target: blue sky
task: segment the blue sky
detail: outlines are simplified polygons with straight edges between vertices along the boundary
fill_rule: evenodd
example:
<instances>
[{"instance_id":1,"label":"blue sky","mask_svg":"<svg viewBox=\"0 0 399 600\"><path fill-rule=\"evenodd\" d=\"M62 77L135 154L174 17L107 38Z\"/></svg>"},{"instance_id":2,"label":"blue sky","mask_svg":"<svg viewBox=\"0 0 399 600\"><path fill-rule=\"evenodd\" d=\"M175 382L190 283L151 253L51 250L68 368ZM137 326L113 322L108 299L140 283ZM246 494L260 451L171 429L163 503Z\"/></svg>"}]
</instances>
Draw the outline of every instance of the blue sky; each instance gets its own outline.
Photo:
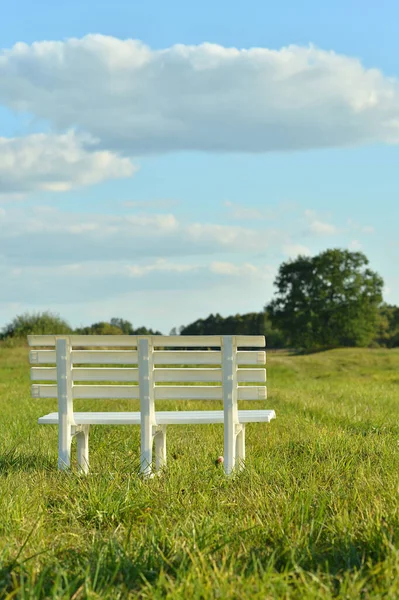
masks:
<instances>
[{"instance_id":1,"label":"blue sky","mask_svg":"<svg viewBox=\"0 0 399 600\"><path fill-rule=\"evenodd\" d=\"M399 256L398 224L399 92L397 59L399 6L393 2L286 2L273 4L250 0L244 3L159 1L134 2L32 2L18 0L2 6L0 72L0 326L23 311L54 310L77 326L117 316L165 331L217 311L223 314L260 310L273 296L273 281L280 263L301 253L315 253L332 246L363 250L385 281L385 300L399 304L399 278L396 267Z\"/></svg>"}]
</instances>

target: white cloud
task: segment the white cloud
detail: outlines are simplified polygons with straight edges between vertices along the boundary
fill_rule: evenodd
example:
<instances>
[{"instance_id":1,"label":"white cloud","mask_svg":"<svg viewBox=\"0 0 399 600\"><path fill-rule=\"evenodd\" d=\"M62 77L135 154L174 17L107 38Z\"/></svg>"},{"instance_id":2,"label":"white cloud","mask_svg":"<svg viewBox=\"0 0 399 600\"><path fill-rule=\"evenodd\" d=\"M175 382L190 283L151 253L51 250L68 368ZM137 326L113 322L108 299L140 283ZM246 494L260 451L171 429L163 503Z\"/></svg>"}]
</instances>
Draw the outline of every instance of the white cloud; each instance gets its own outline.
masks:
<instances>
[{"instance_id":1,"label":"white cloud","mask_svg":"<svg viewBox=\"0 0 399 600\"><path fill-rule=\"evenodd\" d=\"M165 199L157 199L159 200L135 201L125 201L120 204L126 208L132 208L134 209L139 208L143 209L160 208L169 208L177 204L177 200Z\"/></svg>"},{"instance_id":2,"label":"white cloud","mask_svg":"<svg viewBox=\"0 0 399 600\"><path fill-rule=\"evenodd\" d=\"M239 278L243 281L249 278L264 279L270 279L275 270L268 266L259 266L249 263L240 264L223 261L213 261L210 265L210 271L215 274L223 276Z\"/></svg>"},{"instance_id":3,"label":"white cloud","mask_svg":"<svg viewBox=\"0 0 399 600\"><path fill-rule=\"evenodd\" d=\"M283 247L283 251L285 255L291 258L296 258L298 255L307 256L311 255L311 252L309 248L303 245L299 244L285 244Z\"/></svg>"},{"instance_id":4,"label":"white cloud","mask_svg":"<svg viewBox=\"0 0 399 600\"><path fill-rule=\"evenodd\" d=\"M169 262L164 259L158 259L154 264L144 265L145 266L137 265L128 265L127 270L128 274L132 277L142 277L151 273L185 273L191 271L197 270L197 266L186 264L173 263Z\"/></svg>"},{"instance_id":5,"label":"white cloud","mask_svg":"<svg viewBox=\"0 0 399 600\"><path fill-rule=\"evenodd\" d=\"M208 256L226 252L235 254L265 251L272 241L272 235L246 227L184 221L179 219L173 213L145 214L128 214L124 215L71 213L55 209L44 211L42 207L28 209L16 208L6 210L0 220L0 254L15 265L40 264L75 264L83 261L114 260L130 261L151 258L164 258L201 255Z\"/></svg>"},{"instance_id":6,"label":"white cloud","mask_svg":"<svg viewBox=\"0 0 399 600\"><path fill-rule=\"evenodd\" d=\"M64 191L76 186L89 185L110 178L129 177L136 171L129 158L123 158L111 152L102 150L92 150L93 143L84 138L80 138L72 131L61 135L49 134L35 134L18 138L0 138L0 194L4 195L30 192L42 190L53 191Z\"/></svg>"},{"instance_id":7,"label":"white cloud","mask_svg":"<svg viewBox=\"0 0 399 600\"><path fill-rule=\"evenodd\" d=\"M353 251L360 251L362 248L362 244L357 240L352 240L349 244L349 249Z\"/></svg>"},{"instance_id":8,"label":"white cloud","mask_svg":"<svg viewBox=\"0 0 399 600\"><path fill-rule=\"evenodd\" d=\"M332 235L337 233L338 231L336 227L332 224L323 222L318 220L313 220L309 225L310 232L319 235Z\"/></svg>"},{"instance_id":9,"label":"white cloud","mask_svg":"<svg viewBox=\"0 0 399 600\"><path fill-rule=\"evenodd\" d=\"M220 263L201 260L194 263L180 260L172 261L159 259L150 262L130 264L124 261L97 261L65 264L61 266L51 264L43 266L30 265L16 268L4 264L0 266L0 274L2 285L0 292L0 305L20 301L25 298L33 307L46 301L49 305L71 302L90 302L119 296L123 294L132 293L175 290L208 292L220 286L232 286L231 291L234 292L238 280L247 291L258 287L259 280L264 280L266 284L271 283L274 270L270 267L260 267L247 263Z\"/></svg>"},{"instance_id":10,"label":"white cloud","mask_svg":"<svg viewBox=\"0 0 399 600\"><path fill-rule=\"evenodd\" d=\"M399 85L396 79L385 77L378 69L365 69L357 59L312 47L289 46L276 51L265 48L237 49L207 43L197 46L176 45L162 50L153 50L138 41L117 39L100 35L89 35L81 39L27 44L20 43L0 53L0 102L14 110L30 113L47 120L61 130L77 127L99 139L104 148L121 150L130 155L181 150L197 150L231 152L260 152L382 143L399 143Z\"/></svg>"},{"instance_id":11,"label":"white cloud","mask_svg":"<svg viewBox=\"0 0 399 600\"><path fill-rule=\"evenodd\" d=\"M223 205L229 209L230 215L233 219L242 221L245 220L254 221L267 219L267 212L256 208L243 206L233 203L229 201L225 201Z\"/></svg>"}]
</instances>

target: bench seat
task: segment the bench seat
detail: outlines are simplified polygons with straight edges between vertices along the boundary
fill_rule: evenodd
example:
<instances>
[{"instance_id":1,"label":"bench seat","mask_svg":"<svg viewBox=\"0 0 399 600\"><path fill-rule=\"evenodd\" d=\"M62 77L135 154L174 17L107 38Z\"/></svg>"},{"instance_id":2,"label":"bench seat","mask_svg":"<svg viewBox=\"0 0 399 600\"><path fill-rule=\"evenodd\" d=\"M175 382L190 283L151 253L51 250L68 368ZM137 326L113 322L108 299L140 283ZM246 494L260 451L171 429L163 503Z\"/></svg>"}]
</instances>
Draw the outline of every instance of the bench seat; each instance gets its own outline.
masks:
<instances>
[{"instance_id":1,"label":"bench seat","mask_svg":"<svg viewBox=\"0 0 399 600\"><path fill-rule=\"evenodd\" d=\"M210 411L203 410L199 411L157 411L155 414L156 425L197 424L211 424L224 423L224 412L215 410ZM75 412L74 417L76 425L138 425L141 423L140 412ZM239 423L242 424L253 422L270 422L275 416L275 410L239 410L238 415ZM38 422L41 424L58 424L58 413L54 412L39 418Z\"/></svg>"}]
</instances>

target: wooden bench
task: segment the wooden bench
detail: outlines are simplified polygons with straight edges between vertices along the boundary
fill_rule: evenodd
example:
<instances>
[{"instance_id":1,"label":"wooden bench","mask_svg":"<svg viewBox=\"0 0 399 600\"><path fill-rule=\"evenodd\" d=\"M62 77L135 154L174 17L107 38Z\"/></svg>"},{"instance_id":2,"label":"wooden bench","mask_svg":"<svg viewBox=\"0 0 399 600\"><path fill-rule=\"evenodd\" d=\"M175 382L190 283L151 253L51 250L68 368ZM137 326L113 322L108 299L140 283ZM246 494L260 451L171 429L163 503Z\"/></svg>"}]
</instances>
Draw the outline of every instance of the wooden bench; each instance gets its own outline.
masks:
<instances>
[{"instance_id":1,"label":"wooden bench","mask_svg":"<svg viewBox=\"0 0 399 600\"><path fill-rule=\"evenodd\" d=\"M170 425L224 423L224 469L229 475L236 465L241 469L245 458L245 424L251 422L268 422L276 416L273 410L238 410L239 400L266 400L265 340L264 336L185 336L71 335L65 336L33 335L28 337L29 345L34 348L30 351L31 377L33 384L31 389L33 398L58 398L58 411L39 418L40 424L57 424L59 429L58 465L61 470L70 467L72 438L76 435L78 465L86 473L89 465L89 425L141 425L141 472L148 477L152 475L153 439L155 443L155 471L166 465L166 426ZM140 412L73 412L75 399L140 399ZM155 402L159 400L223 400L223 410L171 411L155 411Z\"/></svg>"}]
</instances>

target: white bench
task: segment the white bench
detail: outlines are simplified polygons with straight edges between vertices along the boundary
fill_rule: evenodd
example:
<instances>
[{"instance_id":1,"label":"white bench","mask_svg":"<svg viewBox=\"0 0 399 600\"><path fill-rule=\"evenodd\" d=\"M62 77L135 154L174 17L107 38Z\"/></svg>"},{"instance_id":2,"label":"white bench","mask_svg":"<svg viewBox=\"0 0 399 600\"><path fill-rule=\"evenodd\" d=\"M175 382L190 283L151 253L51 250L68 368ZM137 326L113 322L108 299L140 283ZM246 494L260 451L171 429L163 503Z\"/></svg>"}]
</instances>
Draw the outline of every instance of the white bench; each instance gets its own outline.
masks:
<instances>
[{"instance_id":1,"label":"white bench","mask_svg":"<svg viewBox=\"0 0 399 600\"><path fill-rule=\"evenodd\" d=\"M86 473L89 465L89 425L141 425L141 472L147 476L152 476L152 448L155 441L155 469L159 471L166 463L166 425L224 423L224 467L227 474L231 473L237 463L241 469L245 458L245 424L251 422L268 422L276 416L274 410L238 410L238 400L266 400L266 388L265 351L251 350L247 348L265 348L264 336L181 336L75 335L64 336L46 335L28 335L29 346L36 348L30 351L31 377L33 382L52 382L48 383L32 383L33 398L58 398L58 411L39 418L40 424L59 424L58 466L61 470L70 467L72 438L76 435L78 465ZM74 399L140 399L140 412L74 412ZM174 411L155 411L156 400L190 400L222 400L224 410Z\"/></svg>"}]
</instances>

